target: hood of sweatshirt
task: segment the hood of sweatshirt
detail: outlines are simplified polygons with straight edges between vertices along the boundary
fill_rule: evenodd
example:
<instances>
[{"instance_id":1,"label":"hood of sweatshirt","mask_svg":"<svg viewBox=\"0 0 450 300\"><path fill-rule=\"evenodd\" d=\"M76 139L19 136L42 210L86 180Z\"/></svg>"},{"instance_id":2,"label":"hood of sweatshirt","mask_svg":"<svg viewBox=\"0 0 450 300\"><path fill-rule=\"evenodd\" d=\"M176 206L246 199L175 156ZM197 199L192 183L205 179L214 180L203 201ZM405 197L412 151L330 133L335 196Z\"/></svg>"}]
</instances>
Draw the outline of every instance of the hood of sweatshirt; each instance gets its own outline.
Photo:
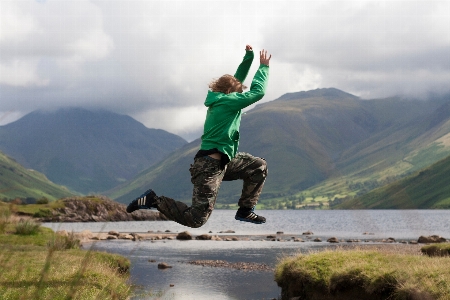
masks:
<instances>
[{"instance_id":1,"label":"hood of sweatshirt","mask_svg":"<svg viewBox=\"0 0 450 300\"><path fill-rule=\"evenodd\" d=\"M221 99L223 97L228 95L220 92L216 92L208 91L207 97L206 98L204 104L206 107L210 107L211 106Z\"/></svg>"}]
</instances>

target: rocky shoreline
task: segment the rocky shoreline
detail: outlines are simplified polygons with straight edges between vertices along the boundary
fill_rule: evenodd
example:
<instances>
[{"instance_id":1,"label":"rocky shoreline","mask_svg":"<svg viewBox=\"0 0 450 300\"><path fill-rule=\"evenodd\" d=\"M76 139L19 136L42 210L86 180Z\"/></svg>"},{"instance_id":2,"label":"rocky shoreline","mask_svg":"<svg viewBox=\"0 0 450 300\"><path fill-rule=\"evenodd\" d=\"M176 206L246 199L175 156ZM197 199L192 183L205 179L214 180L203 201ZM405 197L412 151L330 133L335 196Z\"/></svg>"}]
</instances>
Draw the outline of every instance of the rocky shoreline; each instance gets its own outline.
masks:
<instances>
[{"instance_id":1,"label":"rocky shoreline","mask_svg":"<svg viewBox=\"0 0 450 300\"><path fill-rule=\"evenodd\" d=\"M247 236L237 235L231 230L221 231L216 234L209 233L207 234L193 235L187 231L176 233L168 231L163 232L157 231L158 232L135 233L111 231L107 232L93 232L86 230L75 233L71 233L63 230L56 233L67 236L71 234L85 245L98 241L107 241L122 240L159 242L195 240L200 241L221 241L225 242L242 241L286 242L306 242L323 243L319 238L315 238L312 232L304 232L301 236L289 235L279 231L275 234L263 235L255 235ZM417 240L401 241L397 241L393 238L366 240L346 240L334 238L329 238L326 243L337 245L344 249L349 249L361 247L368 247L376 249L391 249L396 252L413 253L419 253L423 244L446 242L445 238L436 235L427 237L421 236ZM206 267L211 267L235 269L242 271L274 271L273 267L261 263L251 262L229 262L222 260L193 260L195 261L181 262ZM167 269L173 267L163 262L158 262L158 269ZM156 259L148 261L156 264Z\"/></svg>"},{"instance_id":2,"label":"rocky shoreline","mask_svg":"<svg viewBox=\"0 0 450 300\"><path fill-rule=\"evenodd\" d=\"M214 234L211 232L198 235L192 235L189 231L185 231L178 233L167 230L164 232L159 231L155 232L151 231L144 233L110 231L108 232L92 232L88 229L81 232L73 233L82 243L101 240L124 240L141 241L148 240L152 241L165 240L200 240L223 241L260 241L283 242L314 242L318 243L325 242L319 237L315 237L311 231L305 232L300 235L292 235L281 232L265 235L261 234L257 235L238 235L232 230L221 231ZM349 244L351 243L356 244L378 243L389 244L419 244L442 243L447 242L447 239L438 235L433 235L429 236L421 236L416 240L397 240L391 237L380 239L341 239L334 237L326 238L326 242L332 244L344 243ZM57 231L57 234L65 235L69 235L68 231Z\"/></svg>"},{"instance_id":3,"label":"rocky shoreline","mask_svg":"<svg viewBox=\"0 0 450 300\"><path fill-rule=\"evenodd\" d=\"M209 233L207 234L193 235L187 231L176 233L168 231L162 232L159 231L155 232L150 231L145 233L121 232L114 231L104 232L93 232L86 230L76 233L71 233L63 230L56 233L67 236L72 235L82 243L87 246L92 243L98 241L107 241L122 240L159 242L192 240L195 241L221 241L225 242L242 241L288 242L304 242L323 243L319 238L315 238L312 232L304 232L301 236L289 235L279 231L275 234L263 235L254 235L248 236L237 235L231 230L221 231L216 234ZM343 249L353 249L362 247L376 249L374 250L392 251L397 253L420 254L421 247L425 244L447 242L445 238L436 235L428 237L422 236L416 240L404 241L397 241L393 238L366 240L340 240L334 237L327 240L328 244L338 245ZM248 272L258 271L261 272L274 272L274 267L262 263L252 262L228 262L224 260L195 260L180 262L204 267L225 268ZM157 269L169 269L173 267L165 262L158 262L152 259L148 259L150 263L157 263Z\"/></svg>"},{"instance_id":4,"label":"rocky shoreline","mask_svg":"<svg viewBox=\"0 0 450 300\"><path fill-rule=\"evenodd\" d=\"M125 205L114 201L104 196L88 196L86 197L75 197L65 198L61 200L61 207L57 207L50 210L42 210L39 217L35 218L42 222L107 222L130 221L167 221L166 217L157 211L145 210L139 210L132 213L127 213Z\"/></svg>"}]
</instances>

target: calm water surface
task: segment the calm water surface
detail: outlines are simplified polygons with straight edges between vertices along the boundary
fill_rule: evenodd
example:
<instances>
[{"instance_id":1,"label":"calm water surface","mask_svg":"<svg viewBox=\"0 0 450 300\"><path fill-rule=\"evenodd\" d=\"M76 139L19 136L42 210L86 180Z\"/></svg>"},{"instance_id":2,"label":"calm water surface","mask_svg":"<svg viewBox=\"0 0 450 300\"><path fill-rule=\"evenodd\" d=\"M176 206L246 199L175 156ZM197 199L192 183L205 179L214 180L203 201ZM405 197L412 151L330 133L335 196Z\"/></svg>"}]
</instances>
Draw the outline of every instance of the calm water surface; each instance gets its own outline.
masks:
<instances>
[{"instance_id":1,"label":"calm water surface","mask_svg":"<svg viewBox=\"0 0 450 300\"><path fill-rule=\"evenodd\" d=\"M130 241L101 241L91 244L94 248L123 255L129 258L132 264L131 273L131 281L137 286L135 299L272 299L280 296L280 290L274 281L273 272L261 271L250 272L221 268L204 267L187 264L189 260L223 260L231 262L251 262L264 263L274 267L280 257L322 248L335 246L325 242L319 243L313 242L302 237L307 242L301 243L293 242L288 240L275 242L257 240L228 242L224 241L183 241L171 240L134 242ZM87 229L96 232L107 232L111 230L126 232L170 231L175 232L188 231L195 235L211 232L220 235L219 231L232 230L239 236L254 235L272 235L280 231L284 232L286 238L293 236L301 237L302 233L309 230L324 240L334 236L340 239L354 239L371 240L360 244L372 243L378 239L392 237L398 240L416 240L421 235L437 234L450 239L450 210L351 210L341 211L337 210L315 211L300 210L278 211L258 211L268 219L267 224L256 225L234 220L235 211L215 210L205 226L197 229L188 228L173 222L149 221L135 222L87 223L45 223L44 226L57 230L80 231ZM165 270L157 269L157 262L167 262L172 268ZM148 262L156 259L156 263Z\"/></svg>"}]
</instances>

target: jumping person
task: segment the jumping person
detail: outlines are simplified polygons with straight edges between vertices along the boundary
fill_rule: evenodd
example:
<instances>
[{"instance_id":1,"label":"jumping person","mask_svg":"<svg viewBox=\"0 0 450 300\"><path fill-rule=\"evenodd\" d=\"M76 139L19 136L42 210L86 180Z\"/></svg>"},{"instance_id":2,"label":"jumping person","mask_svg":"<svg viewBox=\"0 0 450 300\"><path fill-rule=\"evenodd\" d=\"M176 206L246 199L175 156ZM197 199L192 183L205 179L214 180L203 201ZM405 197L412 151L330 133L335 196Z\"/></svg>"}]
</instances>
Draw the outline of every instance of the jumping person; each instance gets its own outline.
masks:
<instances>
[{"instance_id":1,"label":"jumping person","mask_svg":"<svg viewBox=\"0 0 450 300\"><path fill-rule=\"evenodd\" d=\"M242 109L262 99L265 93L269 71L269 63L271 56L267 57L267 51L260 51L260 65L253 79L249 91L243 92L246 88L243 83L248 73L254 57L252 47L247 45L245 55L234 76L224 75L209 84L209 90L204 104L208 107L200 149L195 156L194 163L190 166L191 180L194 186L193 191L192 203L190 207L184 203L164 196L157 196L154 191L150 189L130 203L127 208L128 213L141 209L155 208L169 219L189 227L197 228L205 224L213 211L221 182L242 179L243 183L242 193L238 203L239 208L234 219L259 224L267 222L265 218L254 213L254 209L257 203L267 175L267 168L265 160L246 153L237 153L239 140L239 131Z\"/></svg>"}]
</instances>

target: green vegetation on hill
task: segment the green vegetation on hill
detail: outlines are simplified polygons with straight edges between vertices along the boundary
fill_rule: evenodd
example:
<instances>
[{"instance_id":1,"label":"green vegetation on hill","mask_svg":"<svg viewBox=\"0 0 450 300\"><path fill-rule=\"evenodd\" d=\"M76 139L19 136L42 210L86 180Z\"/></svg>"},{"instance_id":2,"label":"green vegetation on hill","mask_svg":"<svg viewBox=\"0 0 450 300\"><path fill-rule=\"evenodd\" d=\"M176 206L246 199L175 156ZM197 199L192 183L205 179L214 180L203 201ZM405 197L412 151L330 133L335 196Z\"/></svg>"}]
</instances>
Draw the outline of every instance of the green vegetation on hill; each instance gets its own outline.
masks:
<instances>
[{"instance_id":1,"label":"green vegetation on hill","mask_svg":"<svg viewBox=\"0 0 450 300\"><path fill-rule=\"evenodd\" d=\"M79 108L67 108L49 112L43 111L35 111L12 123L0 127L0 151L12 157L25 167L34 169L44 174L52 181L58 184L66 186L72 190L84 194L97 193L108 190L125 181L130 179L142 170L163 159L167 154L187 143L183 138L160 129L151 129L146 127L141 123L128 116L100 110L95 111Z\"/></svg>"},{"instance_id":2,"label":"green vegetation on hill","mask_svg":"<svg viewBox=\"0 0 450 300\"><path fill-rule=\"evenodd\" d=\"M346 201L341 204L336 206L336 208L349 209L376 208L377 209L392 209L399 208L403 209L438 208L450 208L450 187L449 183L450 165L450 155L448 157L436 163L405 178L385 186L376 189L362 196Z\"/></svg>"},{"instance_id":3,"label":"green vegetation on hill","mask_svg":"<svg viewBox=\"0 0 450 300\"><path fill-rule=\"evenodd\" d=\"M269 174L259 202L260 208L275 209L328 208L330 204L362 195L376 188L393 182L442 159L450 154L450 101L446 98L423 101L395 97L385 99L363 100L336 89L320 89L312 91L287 94L276 100L258 105L243 115L240 134L241 138L239 151L246 152L267 159ZM127 203L150 187L158 194L189 202L192 194L192 185L190 181L189 167L200 144L200 140L196 140L175 151L161 162L143 171L134 178L105 193L120 202ZM217 201L217 208L235 207L242 188L242 182L223 182Z\"/></svg>"},{"instance_id":4,"label":"green vegetation on hill","mask_svg":"<svg viewBox=\"0 0 450 300\"><path fill-rule=\"evenodd\" d=\"M46 198L49 200L54 200L73 195L75 194L62 186L57 185L47 179L46 176L36 171L26 169L15 161L4 154L0 152L0 199L13 199L17 198L26 199L36 199Z\"/></svg>"}]
</instances>

